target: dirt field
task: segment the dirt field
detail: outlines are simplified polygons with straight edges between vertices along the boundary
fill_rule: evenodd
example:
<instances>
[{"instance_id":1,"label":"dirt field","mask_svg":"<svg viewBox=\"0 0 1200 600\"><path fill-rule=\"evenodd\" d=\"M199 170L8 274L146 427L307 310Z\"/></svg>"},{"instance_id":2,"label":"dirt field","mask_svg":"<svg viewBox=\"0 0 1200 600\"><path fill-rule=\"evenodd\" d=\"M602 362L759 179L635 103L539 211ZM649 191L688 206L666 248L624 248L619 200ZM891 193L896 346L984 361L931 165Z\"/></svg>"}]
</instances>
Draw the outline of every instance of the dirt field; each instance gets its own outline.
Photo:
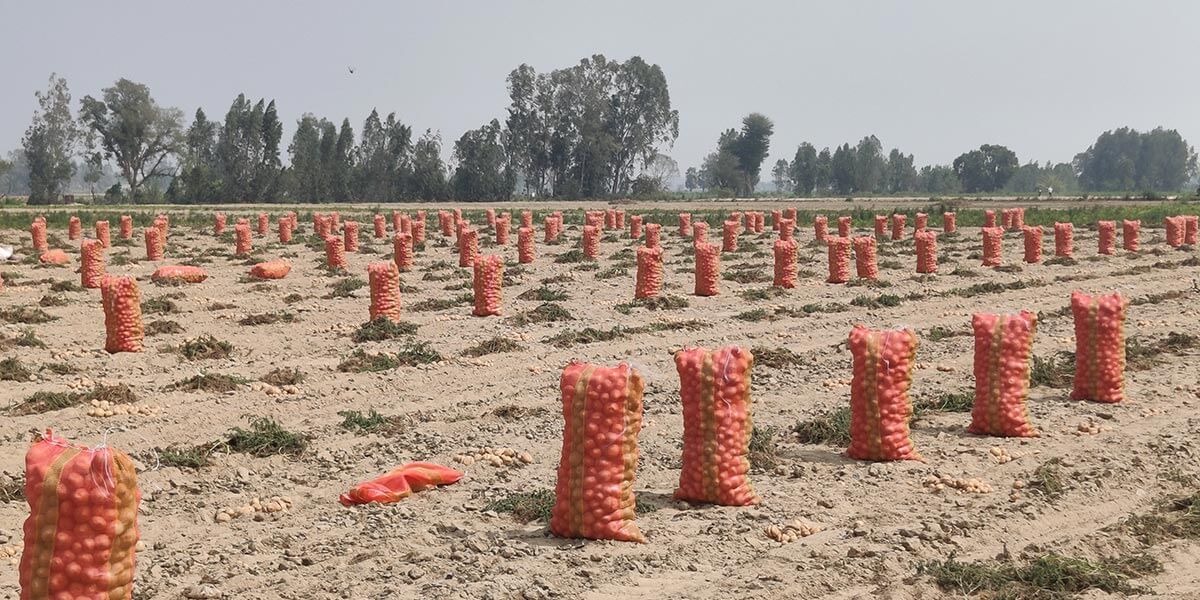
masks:
<instances>
[{"instance_id":1,"label":"dirt field","mask_svg":"<svg viewBox=\"0 0 1200 600\"><path fill-rule=\"evenodd\" d=\"M0 323L0 358L16 356L34 373L27 381L0 381L0 407L19 404L37 391L88 392L96 385L127 384L147 414L89 417L90 404L35 414L6 413L0 431L0 483L18 481L31 431L48 428L82 444L106 441L137 459L142 497L136 598L316 599L453 598L962 598L965 592L941 589L920 568L930 562L992 560L1005 553L1020 563L1052 552L1091 560L1148 553L1163 569L1134 581L1153 597L1200 598L1200 539L1167 539L1148 545L1121 523L1132 515L1161 514L1163 502L1200 489L1200 349L1162 345L1169 333L1200 334L1197 253L1168 248L1160 222L1143 224L1141 252L1097 257L1096 232L1076 227L1076 263L1023 265L1019 232L1005 234L1004 272L979 267L980 230L961 226L959 236L939 239L940 274L916 278L910 222L908 240L880 243L881 285L827 285L825 251L814 244L812 226L799 227L801 283L797 289L770 294L772 232L742 235L740 252L722 255L722 272L747 281L722 280L719 297L694 297L690 243L664 224L666 294L686 300L686 307L657 310L631 306L634 274L627 236L614 232L603 241L599 264L554 262L579 239L581 214L570 213L563 245L542 245L539 217L537 260L518 269L515 244L480 249L509 259L503 317L473 318L469 307L470 271L458 269L454 248L442 242L431 210L428 245L403 279L406 319L417 332L389 341L356 343L351 336L367 318L369 289L331 286L366 274L367 263L390 258L391 242L371 239L369 217L359 215L365 252L349 255L349 276L329 276L322 267L323 253L309 246L311 224L303 214L296 244L283 246L255 236L256 258L285 257L294 263L288 278L266 284L245 279L248 261L232 257L231 237L214 238L206 226L173 225L165 263L196 261L210 271L208 281L183 287L154 286L141 244L109 250L109 272L136 275L148 305L145 323L172 321L183 331L148 336L146 353L107 355L98 290L50 291L54 281L78 282L78 243L52 227L73 260L66 268L6 263L0 309L43 304L54 320L36 324ZM802 443L794 428L849 405L850 356L845 340L852 325L914 328L922 337L911 395L918 407L973 389L971 313L1029 310L1041 313L1033 354L1044 359L1075 348L1072 318L1065 308L1074 289L1097 293L1118 290L1133 300L1125 333L1150 350L1127 373L1128 403L1109 405L1068 401L1068 389L1037 385L1030 394L1030 414L1041 438L1005 439L969 435L963 407L925 408L913 423L912 437L925 462L867 463L846 459L842 443ZM554 489L563 428L558 382L562 367L574 359L608 365L628 360L646 376L645 418L636 488L644 544L556 540L539 518L524 524L503 510L510 495ZM748 508L690 506L671 499L678 479L683 425L672 353L681 347L750 346L760 358L753 371L754 424L758 432L752 480L764 503ZM336 499L351 486L408 461L431 461L463 469L463 481L391 505L343 508ZM263 416L310 440L299 454L258 457L226 450L218 442ZM443 358L427 364L357 374L338 370L354 351L404 353L424 342ZM570 320L521 324L512 320L544 303L521 295L542 286L562 292ZM19 549L27 505L19 498L0 503L0 548ZM188 360L170 349L207 334L233 345L226 359ZM484 448L529 452L531 464L458 464L453 457ZM290 500L290 510L217 520L218 511L278 496ZM231 391L177 390L175 384L203 373L241 376ZM667 323L604 341L547 341L568 330L630 328ZM165 466L161 449L217 448L200 468ZM784 545L765 536L765 528L798 520L818 526L819 532ZM0 598L18 598L16 558L0 560ZM978 480L991 490L977 493L928 486L929 476ZM516 350L473 358L463 352L497 336L520 343ZM259 380L275 369L297 369L303 380L271 387ZM373 410L385 417L355 429L341 412ZM29 246L28 232L5 230L0 243ZM14 346L27 329L46 347ZM426 301L451 298L452 306L435 310ZM480 215L471 214L483 238L491 238ZM1048 228L1044 256L1053 257L1053 232ZM1086 598L1127 597L1092 590Z\"/></svg>"}]
</instances>

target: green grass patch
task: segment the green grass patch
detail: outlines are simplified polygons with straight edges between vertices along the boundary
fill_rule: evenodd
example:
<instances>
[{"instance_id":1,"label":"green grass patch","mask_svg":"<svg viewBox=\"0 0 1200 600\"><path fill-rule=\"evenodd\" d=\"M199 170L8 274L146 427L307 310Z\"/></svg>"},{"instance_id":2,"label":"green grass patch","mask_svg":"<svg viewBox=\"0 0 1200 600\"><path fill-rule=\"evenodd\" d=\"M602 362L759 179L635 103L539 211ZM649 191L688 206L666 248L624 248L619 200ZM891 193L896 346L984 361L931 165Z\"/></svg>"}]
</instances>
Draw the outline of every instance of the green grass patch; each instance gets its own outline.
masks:
<instances>
[{"instance_id":1,"label":"green grass patch","mask_svg":"<svg viewBox=\"0 0 1200 600\"><path fill-rule=\"evenodd\" d=\"M493 354L519 351L524 350L524 347L509 338L501 337L495 337L481 342L474 346L468 348L463 351L461 355L475 358Z\"/></svg>"},{"instance_id":2,"label":"green grass patch","mask_svg":"<svg viewBox=\"0 0 1200 600\"><path fill-rule=\"evenodd\" d=\"M1060 351L1047 357L1034 355L1031 360L1030 375L1030 387L1047 387L1060 389L1069 387L1073 384L1074 370L1074 357L1072 353Z\"/></svg>"},{"instance_id":3,"label":"green grass patch","mask_svg":"<svg viewBox=\"0 0 1200 600\"><path fill-rule=\"evenodd\" d=\"M297 320L296 315L288 312L273 312L265 313L251 314L239 320L239 324L245 326L254 326L275 324L280 322L287 323L292 323Z\"/></svg>"},{"instance_id":4,"label":"green grass patch","mask_svg":"<svg viewBox=\"0 0 1200 600\"><path fill-rule=\"evenodd\" d=\"M963 563L952 558L922 565L919 571L933 578L941 589L965 595L977 595L996 600L1064 600L1092 589L1123 596L1142 593L1146 590L1131 585L1130 580L1161 572L1163 567L1157 560L1147 555L1136 555L1094 560L1069 557L1053 553L1041 556L1025 563L990 561Z\"/></svg>"},{"instance_id":5,"label":"green grass patch","mask_svg":"<svg viewBox=\"0 0 1200 600\"><path fill-rule=\"evenodd\" d=\"M364 323L352 334L352 340L357 343L385 341L415 335L418 328L416 324L405 322L396 322L386 317L380 317Z\"/></svg>"},{"instance_id":6,"label":"green grass patch","mask_svg":"<svg viewBox=\"0 0 1200 600\"><path fill-rule=\"evenodd\" d=\"M397 435L403 431L404 426L401 418L384 416L372 408L366 413L350 410L337 412L343 419L339 427L349 431L363 433L373 433L388 436Z\"/></svg>"},{"instance_id":7,"label":"green grass patch","mask_svg":"<svg viewBox=\"0 0 1200 600\"><path fill-rule=\"evenodd\" d=\"M177 322L170 320L159 319L146 324L145 329L145 335L150 336L169 334L178 334L184 332L184 328Z\"/></svg>"},{"instance_id":8,"label":"green grass patch","mask_svg":"<svg viewBox=\"0 0 1200 600\"><path fill-rule=\"evenodd\" d=\"M172 314L180 312L177 304L171 299L165 297L147 298L142 302L141 307L143 314Z\"/></svg>"},{"instance_id":9,"label":"green grass patch","mask_svg":"<svg viewBox=\"0 0 1200 600\"><path fill-rule=\"evenodd\" d=\"M533 491L514 493L486 505L483 510L511 514L517 522L526 523L533 521L549 522L556 499L554 491L543 489Z\"/></svg>"},{"instance_id":10,"label":"green grass patch","mask_svg":"<svg viewBox=\"0 0 1200 600\"><path fill-rule=\"evenodd\" d=\"M217 339L210 335L205 335L185 342L175 350L187 360L227 359L231 354L234 348L231 343Z\"/></svg>"},{"instance_id":11,"label":"green grass patch","mask_svg":"<svg viewBox=\"0 0 1200 600\"><path fill-rule=\"evenodd\" d=\"M366 282L361 278L356 276L346 277L328 285L331 291L325 296L326 299L339 298L346 298L353 297L353 292L366 286Z\"/></svg>"},{"instance_id":12,"label":"green grass patch","mask_svg":"<svg viewBox=\"0 0 1200 600\"><path fill-rule=\"evenodd\" d=\"M267 417L258 417L251 420L249 429L233 428L224 444L233 452L247 454L257 457L264 457L276 455L288 455L295 456L304 452L308 445L308 437L287 431L276 421Z\"/></svg>"},{"instance_id":13,"label":"green grass patch","mask_svg":"<svg viewBox=\"0 0 1200 600\"><path fill-rule=\"evenodd\" d=\"M18 357L13 356L0 360L0 380L7 381L28 381L33 373L20 361Z\"/></svg>"},{"instance_id":14,"label":"green grass patch","mask_svg":"<svg viewBox=\"0 0 1200 600\"><path fill-rule=\"evenodd\" d=\"M11 324L42 324L58 319L39 308L24 306L15 306L0 310L0 319Z\"/></svg>"},{"instance_id":15,"label":"green grass patch","mask_svg":"<svg viewBox=\"0 0 1200 600\"><path fill-rule=\"evenodd\" d=\"M38 391L27 397L20 403L10 408L13 414L24 415L40 414L64 409L79 405L85 402L83 394L67 392Z\"/></svg>"},{"instance_id":16,"label":"green grass patch","mask_svg":"<svg viewBox=\"0 0 1200 600\"><path fill-rule=\"evenodd\" d=\"M180 381L172 385L172 389L194 391L219 392L226 392L235 390L249 382L246 378L236 375L213 373L202 373Z\"/></svg>"},{"instance_id":17,"label":"green grass patch","mask_svg":"<svg viewBox=\"0 0 1200 600\"><path fill-rule=\"evenodd\" d=\"M259 381L278 387L289 385L296 385L300 383L304 380L304 375L300 370L293 368L277 367L261 377Z\"/></svg>"},{"instance_id":18,"label":"green grass patch","mask_svg":"<svg viewBox=\"0 0 1200 600\"><path fill-rule=\"evenodd\" d=\"M540 287L527 290L516 297L517 299L529 301L552 302L564 301L568 299L568 294L564 291L548 287L542 284Z\"/></svg>"},{"instance_id":19,"label":"green grass patch","mask_svg":"<svg viewBox=\"0 0 1200 600\"><path fill-rule=\"evenodd\" d=\"M850 444L850 408L847 406L823 412L809 419L798 422L793 429L800 443L844 446Z\"/></svg>"},{"instance_id":20,"label":"green grass patch","mask_svg":"<svg viewBox=\"0 0 1200 600\"><path fill-rule=\"evenodd\" d=\"M521 326L537 323L547 323L573 320L574 318L569 311L560 305L553 303L544 303L529 311L511 317L509 321L512 325Z\"/></svg>"}]
</instances>

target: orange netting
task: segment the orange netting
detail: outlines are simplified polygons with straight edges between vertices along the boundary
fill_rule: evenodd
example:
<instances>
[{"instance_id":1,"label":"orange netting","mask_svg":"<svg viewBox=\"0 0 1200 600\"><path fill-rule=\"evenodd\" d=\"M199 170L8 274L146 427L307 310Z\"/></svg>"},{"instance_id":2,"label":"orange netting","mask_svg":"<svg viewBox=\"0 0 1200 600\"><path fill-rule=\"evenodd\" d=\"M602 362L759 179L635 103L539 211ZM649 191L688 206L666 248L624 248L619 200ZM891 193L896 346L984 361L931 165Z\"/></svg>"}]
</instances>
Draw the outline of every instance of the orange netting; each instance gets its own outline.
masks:
<instances>
[{"instance_id":1,"label":"orange netting","mask_svg":"<svg viewBox=\"0 0 1200 600\"><path fill-rule=\"evenodd\" d=\"M1198 244L1198 234L1200 234L1200 216L1196 215L1189 215L1185 217L1185 227L1184 242L1186 245L1195 246Z\"/></svg>"},{"instance_id":2,"label":"orange netting","mask_svg":"<svg viewBox=\"0 0 1200 600\"><path fill-rule=\"evenodd\" d=\"M583 229L582 248L584 256L590 259L595 260L599 258L600 238L600 227L593 225L585 225Z\"/></svg>"},{"instance_id":3,"label":"orange netting","mask_svg":"<svg viewBox=\"0 0 1200 600\"><path fill-rule=\"evenodd\" d=\"M885 215L874 215L874 234L877 239L883 239L887 237L888 223L889 218Z\"/></svg>"},{"instance_id":4,"label":"orange netting","mask_svg":"<svg viewBox=\"0 0 1200 600\"><path fill-rule=\"evenodd\" d=\"M163 242L160 229L153 227L144 229L144 241L147 260L152 261L156 261L163 260L164 254Z\"/></svg>"},{"instance_id":5,"label":"orange netting","mask_svg":"<svg viewBox=\"0 0 1200 600\"><path fill-rule=\"evenodd\" d=\"M637 247L636 255L637 267L635 286L635 298L645 298L658 296L662 291L663 277L662 247L646 247Z\"/></svg>"},{"instance_id":6,"label":"orange netting","mask_svg":"<svg viewBox=\"0 0 1200 600\"><path fill-rule=\"evenodd\" d=\"M695 263L695 296L712 296L719 294L720 260L719 248L714 244L703 242L694 243Z\"/></svg>"},{"instance_id":7,"label":"orange netting","mask_svg":"<svg viewBox=\"0 0 1200 600\"><path fill-rule=\"evenodd\" d=\"M30 231L33 251L40 253L49 250L48 242L46 221L36 220L30 224Z\"/></svg>"},{"instance_id":8,"label":"orange netting","mask_svg":"<svg viewBox=\"0 0 1200 600\"><path fill-rule=\"evenodd\" d=\"M66 252L60 249L51 249L39 255L39 259L40 263L44 264L63 265L68 263L70 259Z\"/></svg>"},{"instance_id":9,"label":"orange netting","mask_svg":"<svg viewBox=\"0 0 1200 600\"><path fill-rule=\"evenodd\" d=\"M81 221L78 216L70 216L68 224L68 240L77 240L81 238Z\"/></svg>"},{"instance_id":10,"label":"orange netting","mask_svg":"<svg viewBox=\"0 0 1200 600\"><path fill-rule=\"evenodd\" d=\"M405 232L401 232L393 236L393 260L395 264L400 272L407 272L412 269L414 257L413 240L411 235Z\"/></svg>"},{"instance_id":11,"label":"orange netting","mask_svg":"<svg viewBox=\"0 0 1200 600\"><path fill-rule=\"evenodd\" d=\"M1071 257L1073 254L1073 224L1068 222L1066 223L1056 222L1054 226L1055 256L1060 257Z\"/></svg>"},{"instance_id":12,"label":"orange netting","mask_svg":"<svg viewBox=\"0 0 1200 600\"><path fill-rule=\"evenodd\" d=\"M737 252L738 248L738 237L740 225L738 221L730 220L723 222L722 233L722 252Z\"/></svg>"},{"instance_id":13,"label":"orange netting","mask_svg":"<svg viewBox=\"0 0 1200 600\"><path fill-rule=\"evenodd\" d=\"M432 463L414 462L408 463L372 480L355 485L349 492L340 496L338 501L344 506L348 506L372 503L393 503L408 497L413 493L439 486L452 484L460 480L464 473Z\"/></svg>"},{"instance_id":14,"label":"orange netting","mask_svg":"<svg viewBox=\"0 0 1200 600\"><path fill-rule=\"evenodd\" d=\"M851 237L853 225L853 218L850 216L838 216L838 233L839 237Z\"/></svg>"},{"instance_id":15,"label":"orange netting","mask_svg":"<svg viewBox=\"0 0 1200 600\"><path fill-rule=\"evenodd\" d=\"M26 472L25 495L31 511L24 524L24 547L19 568L20 596L22 600L47 599L132 600L137 547L139 536L137 519L140 494L134 465L126 454L106 446L91 448L74 445L48 431L28 451L25 458Z\"/></svg>"},{"instance_id":16,"label":"orange netting","mask_svg":"<svg viewBox=\"0 0 1200 600\"><path fill-rule=\"evenodd\" d=\"M509 242L511 227L511 223L510 216L506 214L505 218L497 219L495 223L495 241L498 246L507 246Z\"/></svg>"},{"instance_id":17,"label":"orange netting","mask_svg":"<svg viewBox=\"0 0 1200 600\"><path fill-rule=\"evenodd\" d=\"M100 287L102 278L105 274L105 259L103 243L99 240L85 239L81 243L81 285L86 288L93 289Z\"/></svg>"},{"instance_id":18,"label":"orange netting","mask_svg":"<svg viewBox=\"0 0 1200 600\"><path fill-rule=\"evenodd\" d=\"M518 262L524 264L532 263L535 258L534 229L530 227L522 227L518 229Z\"/></svg>"},{"instance_id":19,"label":"orange netting","mask_svg":"<svg viewBox=\"0 0 1200 600\"><path fill-rule=\"evenodd\" d=\"M495 316L501 314L501 291L504 274L504 261L502 257L497 255L480 255L475 258L473 266L474 316Z\"/></svg>"},{"instance_id":20,"label":"orange netting","mask_svg":"<svg viewBox=\"0 0 1200 600\"><path fill-rule=\"evenodd\" d=\"M689 213L678 213L679 235L683 237L687 237L692 234L691 216Z\"/></svg>"},{"instance_id":21,"label":"orange netting","mask_svg":"<svg viewBox=\"0 0 1200 600\"><path fill-rule=\"evenodd\" d=\"M294 224L291 218L280 218L277 222L278 239L280 243L289 243L292 239Z\"/></svg>"},{"instance_id":22,"label":"orange netting","mask_svg":"<svg viewBox=\"0 0 1200 600\"><path fill-rule=\"evenodd\" d=\"M459 237L459 267L471 267L474 263L475 258L478 253L478 232L473 229L467 229L462 231Z\"/></svg>"},{"instance_id":23,"label":"orange netting","mask_svg":"<svg viewBox=\"0 0 1200 600\"><path fill-rule=\"evenodd\" d=\"M909 437L909 420L912 414L912 407L908 394L917 346L917 335L909 329L885 331L870 330L858 324L849 335L849 347L853 356L853 369L851 396L850 444L847 453L850 458L875 461L907 460L920 458Z\"/></svg>"},{"instance_id":24,"label":"orange netting","mask_svg":"<svg viewBox=\"0 0 1200 600\"><path fill-rule=\"evenodd\" d=\"M982 266L987 267L992 267L999 266L1002 261L1002 243L1004 230L999 227L986 227L982 229L983 239L983 251Z\"/></svg>"},{"instance_id":25,"label":"orange netting","mask_svg":"<svg viewBox=\"0 0 1200 600\"><path fill-rule=\"evenodd\" d=\"M562 452L557 474L556 499L550 523L550 532L559 537L645 542L644 537L634 522L636 506L633 487L638 459L638 438L642 421L644 381L639 373L624 363L614 368L574 362L564 369L560 382L564 421Z\"/></svg>"},{"instance_id":26,"label":"orange netting","mask_svg":"<svg viewBox=\"0 0 1200 600\"><path fill-rule=\"evenodd\" d=\"M1022 229L1024 246L1024 261L1027 263L1039 263L1042 259L1042 241L1043 230L1041 226L1027 226Z\"/></svg>"},{"instance_id":27,"label":"orange netting","mask_svg":"<svg viewBox=\"0 0 1200 600\"><path fill-rule=\"evenodd\" d=\"M122 239L131 239L133 234L133 229L132 218L128 215L121 215L119 223L119 234Z\"/></svg>"},{"instance_id":28,"label":"orange netting","mask_svg":"<svg viewBox=\"0 0 1200 600\"><path fill-rule=\"evenodd\" d=\"M779 223L778 231L780 240L790 240L794 239L795 223L793 219L782 219Z\"/></svg>"},{"instance_id":29,"label":"orange netting","mask_svg":"<svg viewBox=\"0 0 1200 600\"><path fill-rule=\"evenodd\" d=\"M358 252L359 246L359 226L357 222L351 221L345 221L343 225L344 243L344 251L351 253Z\"/></svg>"},{"instance_id":30,"label":"orange netting","mask_svg":"<svg viewBox=\"0 0 1200 600\"><path fill-rule=\"evenodd\" d=\"M857 277L864 279L873 280L878 279L877 251L877 241L874 237L866 236L852 238L852 243L855 256L856 270Z\"/></svg>"},{"instance_id":31,"label":"orange netting","mask_svg":"<svg viewBox=\"0 0 1200 600\"><path fill-rule=\"evenodd\" d=\"M971 424L968 429L970 433L1010 437L1035 437L1038 433L1030 424L1026 408L1026 402L1030 384L1030 359L1036 326L1036 315L1028 311L1022 311L1016 315L974 314L972 321L975 341L974 360L975 394Z\"/></svg>"},{"instance_id":32,"label":"orange netting","mask_svg":"<svg viewBox=\"0 0 1200 600\"><path fill-rule=\"evenodd\" d=\"M346 269L346 258L343 240L335 235L327 235L325 239L326 267L331 270L342 270Z\"/></svg>"},{"instance_id":33,"label":"orange netting","mask_svg":"<svg viewBox=\"0 0 1200 600\"><path fill-rule=\"evenodd\" d=\"M707 234L709 226L706 222L701 221L692 223L692 239L693 243L707 243Z\"/></svg>"},{"instance_id":34,"label":"orange netting","mask_svg":"<svg viewBox=\"0 0 1200 600\"><path fill-rule=\"evenodd\" d=\"M936 273L938 269L937 240L937 233L927 229L921 229L914 232L915 250L917 261L917 265L916 269L917 273L924 274Z\"/></svg>"},{"instance_id":35,"label":"orange netting","mask_svg":"<svg viewBox=\"0 0 1200 600\"><path fill-rule=\"evenodd\" d=\"M107 249L111 247L110 227L108 221L104 220L96 221L94 227L96 239L100 241L103 247Z\"/></svg>"},{"instance_id":36,"label":"orange netting","mask_svg":"<svg viewBox=\"0 0 1200 600\"><path fill-rule=\"evenodd\" d=\"M816 215L814 219L813 227L815 240L819 242L824 242L829 237L828 232L828 221L826 216L822 215Z\"/></svg>"},{"instance_id":37,"label":"orange netting","mask_svg":"<svg viewBox=\"0 0 1200 600\"><path fill-rule=\"evenodd\" d=\"M164 265L157 268L151 275L151 280L155 282L170 283L199 283L204 281L208 276L207 272L201 267L185 265Z\"/></svg>"},{"instance_id":38,"label":"orange netting","mask_svg":"<svg viewBox=\"0 0 1200 600\"><path fill-rule=\"evenodd\" d=\"M1127 251L1132 252L1136 252L1140 249L1139 235L1141 222L1138 220L1123 220L1122 224L1123 242L1123 248Z\"/></svg>"},{"instance_id":39,"label":"orange netting","mask_svg":"<svg viewBox=\"0 0 1200 600\"><path fill-rule=\"evenodd\" d=\"M373 238L380 239L386 237L387 233L386 221L384 215L377 213L373 215Z\"/></svg>"},{"instance_id":40,"label":"orange netting","mask_svg":"<svg viewBox=\"0 0 1200 600\"><path fill-rule=\"evenodd\" d=\"M646 235L645 245L649 247L660 247L661 235L661 225L657 223L649 223L645 225L645 237Z\"/></svg>"},{"instance_id":41,"label":"orange netting","mask_svg":"<svg viewBox=\"0 0 1200 600\"><path fill-rule=\"evenodd\" d=\"M914 231L922 231L928 228L928 214L924 213L918 212L915 217Z\"/></svg>"},{"instance_id":42,"label":"orange netting","mask_svg":"<svg viewBox=\"0 0 1200 600\"><path fill-rule=\"evenodd\" d=\"M250 276L259 279L281 279L285 277L289 274L291 266L289 262L282 260L261 262L253 265L250 271Z\"/></svg>"},{"instance_id":43,"label":"orange netting","mask_svg":"<svg viewBox=\"0 0 1200 600\"><path fill-rule=\"evenodd\" d=\"M1170 247L1177 248L1184 244L1184 236L1186 224L1186 219L1182 216L1173 216L1164 218L1166 241Z\"/></svg>"},{"instance_id":44,"label":"orange netting","mask_svg":"<svg viewBox=\"0 0 1200 600\"><path fill-rule=\"evenodd\" d=\"M750 410L751 371L754 357L749 350L735 345L713 351L701 348L685 348L674 355L679 378L684 425L682 459L679 485L673 496L678 500L733 506L757 505L760 501L749 480L750 465L748 457L752 426Z\"/></svg>"},{"instance_id":45,"label":"orange netting","mask_svg":"<svg viewBox=\"0 0 1200 600\"><path fill-rule=\"evenodd\" d=\"M533 212L528 210L523 210L520 214L520 219L521 227L526 227L533 228Z\"/></svg>"},{"instance_id":46,"label":"orange netting","mask_svg":"<svg viewBox=\"0 0 1200 600\"><path fill-rule=\"evenodd\" d=\"M141 315L140 294L135 280L129 276L117 276L107 275L101 278L100 288L105 320L106 335L105 350L110 353L127 352L142 352L144 335Z\"/></svg>"},{"instance_id":47,"label":"orange netting","mask_svg":"<svg viewBox=\"0 0 1200 600\"><path fill-rule=\"evenodd\" d=\"M401 305L399 272L394 262L375 262L368 265L368 271L370 291L370 300L369 315L371 321L383 317L398 323L401 319Z\"/></svg>"},{"instance_id":48,"label":"orange netting","mask_svg":"<svg viewBox=\"0 0 1200 600\"><path fill-rule=\"evenodd\" d=\"M1092 297L1077 291L1071 295L1071 306L1074 319L1076 343L1076 366L1073 389L1070 397L1074 400L1088 400L1107 403L1116 403L1124 400L1124 373L1126 361L1124 327L1128 300L1118 293Z\"/></svg>"},{"instance_id":49,"label":"orange netting","mask_svg":"<svg viewBox=\"0 0 1200 600\"><path fill-rule=\"evenodd\" d=\"M997 221L996 214L994 210L985 210L985 222L984 227L988 228L992 228L997 227Z\"/></svg>"},{"instance_id":50,"label":"orange netting","mask_svg":"<svg viewBox=\"0 0 1200 600\"><path fill-rule=\"evenodd\" d=\"M640 239L642 232L642 226L643 224L641 215L631 215L629 219L629 237L635 240Z\"/></svg>"},{"instance_id":51,"label":"orange netting","mask_svg":"<svg viewBox=\"0 0 1200 600\"><path fill-rule=\"evenodd\" d=\"M849 260L851 245L850 239L839 237L831 237L826 240L828 251L828 283L846 283L849 279Z\"/></svg>"},{"instance_id":52,"label":"orange netting","mask_svg":"<svg viewBox=\"0 0 1200 600\"><path fill-rule=\"evenodd\" d=\"M774 261L774 269L773 286L788 289L796 287L797 283L797 263L798 245L795 240L781 240L775 240L773 245Z\"/></svg>"},{"instance_id":53,"label":"orange netting","mask_svg":"<svg viewBox=\"0 0 1200 600\"><path fill-rule=\"evenodd\" d=\"M955 233L957 229L956 226L956 212L943 212L943 233Z\"/></svg>"},{"instance_id":54,"label":"orange netting","mask_svg":"<svg viewBox=\"0 0 1200 600\"><path fill-rule=\"evenodd\" d=\"M246 256L250 254L252 250L251 231L248 225L239 223L234 225L235 237L235 256Z\"/></svg>"},{"instance_id":55,"label":"orange netting","mask_svg":"<svg viewBox=\"0 0 1200 600\"><path fill-rule=\"evenodd\" d=\"M904 239L906 223L906 215L902 214L893 214L891 218L891 240L899 240Z\"/></svg>"}]
</instances>

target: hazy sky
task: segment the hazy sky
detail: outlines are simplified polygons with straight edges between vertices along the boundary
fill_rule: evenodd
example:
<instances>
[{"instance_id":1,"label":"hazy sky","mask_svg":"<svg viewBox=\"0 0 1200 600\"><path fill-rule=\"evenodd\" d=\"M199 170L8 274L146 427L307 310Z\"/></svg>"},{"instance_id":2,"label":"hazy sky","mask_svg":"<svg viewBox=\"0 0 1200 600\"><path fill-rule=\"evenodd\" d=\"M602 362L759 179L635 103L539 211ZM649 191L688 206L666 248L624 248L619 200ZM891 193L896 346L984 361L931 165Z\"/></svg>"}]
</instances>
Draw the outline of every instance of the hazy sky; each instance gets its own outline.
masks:
<instances>
[{"instance_id":1,"label":"hazy sky","mask_svg":"<svg viewBox=\"0 0 1200 600\"><path fill-rule=\"evenodd\" d=\"M1178 129L1193 144L1200 143L1200 49L1196 46L1200 1L850 1L706 2L694 0L651 1L425 2L173 1L78 2L0 0L0 90L0 149L16 148L35 108L34 89L44 89L51 71L66 77L76 101L124 77L147 84L159 103L181 107L190 119L198 106L219 120L237 93L276 99L288 143L296 119L305 111L337 121L348 116L357 131L373 106L385 114L392 111L417 131L439 129L448 147L465 130L506 115L506 73L524 61L541 71L567 66L596 52L621 61L635 54L663 67L680 120L680 135L671 153L682 169L699 163L724 128L737 127L743 114L757 110L771 117L777 125L763 179L776 158L791 158L801 140L828 147L875 133L886 147L915 154L917 163L948 163L961 152L984 143L1006 144L1022 159L1068 161L1104 130L1126 125L1145 130L1160 125Z\"/></svg>"}]
</instances>

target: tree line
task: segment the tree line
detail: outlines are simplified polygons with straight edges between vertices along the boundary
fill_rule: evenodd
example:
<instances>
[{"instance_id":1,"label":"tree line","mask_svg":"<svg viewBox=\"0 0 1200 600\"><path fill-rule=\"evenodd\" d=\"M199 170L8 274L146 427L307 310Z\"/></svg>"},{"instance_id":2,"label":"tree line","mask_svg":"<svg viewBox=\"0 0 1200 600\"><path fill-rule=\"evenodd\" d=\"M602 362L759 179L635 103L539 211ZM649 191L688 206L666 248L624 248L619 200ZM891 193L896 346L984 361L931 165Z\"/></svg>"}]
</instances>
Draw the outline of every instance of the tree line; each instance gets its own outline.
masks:
<instances>
[{"instance_id":1,"label":"tree line","mask_svg":"<svg viewBox=\"0 0 1200 600\"><path fill-rule=\"evenodd\" d=\"M17 151L0 161L0 195L27 193L31 204L53 202L70 189L102 190L109 202L171 201L176 203L263 202L388 202L430 200L499 201L514 196L572 198L643 196L666 193L679 175L677 163L664 153L678 137L679 121L662 68L635 56L621 63L597 54L569 67L542 73L523 63L506 76L509 103L504 116L462 134L449 148L450 162L444 161L441 133L427 129L419 135L396 115L372 109L357 131L349 118L335 120L304 113L286 147L275 99L236 97L220 121L197 109L188 124L181 109L158 105L145 84L123 79L80 101L76 113L65 79L52 74L46 91L34 92L39 105ZM777 192L803 196L986 193L1179 191L1197 175L1197 154L1176 130L1159 128L1146 132L1123 128L1106 132L1069 163L1020 163L1015 153L1004 145L986 144L961 154L950 164L916 166L913 155L885 147L875 135L821 150L806 142L799 145L791 159L777 159L768 175ZM761 185L775 124L765 114L751 113L736 127L719 132L715 149L683 175L684 188L719 195L752 195Z\"/></svg>"}]
</instances>

